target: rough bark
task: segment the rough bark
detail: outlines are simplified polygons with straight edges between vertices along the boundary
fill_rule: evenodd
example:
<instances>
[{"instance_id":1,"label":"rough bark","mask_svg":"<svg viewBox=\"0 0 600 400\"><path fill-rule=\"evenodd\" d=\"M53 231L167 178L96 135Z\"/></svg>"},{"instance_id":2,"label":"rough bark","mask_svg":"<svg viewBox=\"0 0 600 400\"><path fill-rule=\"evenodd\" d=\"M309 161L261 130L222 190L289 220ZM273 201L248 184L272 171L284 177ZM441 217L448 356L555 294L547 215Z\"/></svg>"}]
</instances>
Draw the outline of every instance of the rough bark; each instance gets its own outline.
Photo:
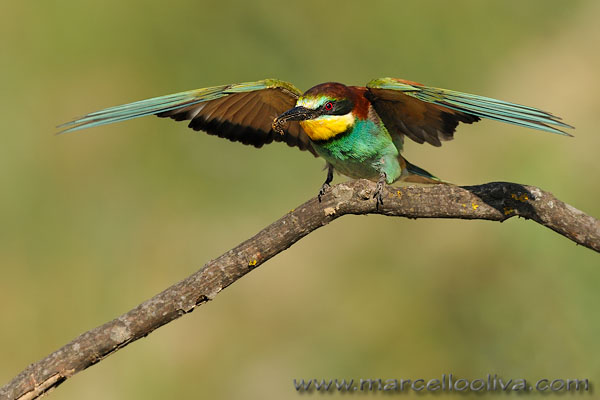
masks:
<instances>
[{"instance_id":1,"label":"rough bark","mask_svg":"<svg viewBox=\"0 0 600 400\"><path fill-rule=\"evenodd\" d=\"M83 334L45 358L31 365L0 389L0 399L35 399L56 387L67 379L165 324L193 310L198 306L214 298L220 291L316 229L345 214L379 214L412 218L452 218L503 221L514 216L530 219L553 230L578 244L600 252L600 221L557 199L551 194L536 187L504 182L496 182L475 186L461 187L450 185L391 187L385 189L383 206L377 207L371 196L376 186L372 182L361 180L336 185L323 198L322 204L314 198L299 206L249 239L214 260L208 262L197 272L117 318Z\"/></svg>"}]
</instances>

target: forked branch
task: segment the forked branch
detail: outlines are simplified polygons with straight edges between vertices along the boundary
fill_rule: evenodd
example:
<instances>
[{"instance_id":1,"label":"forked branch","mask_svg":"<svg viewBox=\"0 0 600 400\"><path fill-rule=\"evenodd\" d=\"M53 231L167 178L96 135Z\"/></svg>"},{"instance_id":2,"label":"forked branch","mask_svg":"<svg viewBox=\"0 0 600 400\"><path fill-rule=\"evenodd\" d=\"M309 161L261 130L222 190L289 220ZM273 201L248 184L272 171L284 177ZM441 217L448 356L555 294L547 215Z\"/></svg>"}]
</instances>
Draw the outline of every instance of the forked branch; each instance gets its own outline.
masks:
<instances>
[{"instance_id":1,"label":"forked branch","mask_svg":"<svg viewBox=\"0 0 600 400\"><path fill-rule=\"evenodd\" d=\"M208 262L197 272L117 318L83 334L45 358L29 366L11 381L0 389L0 399L34 399L54 388L72 376L165 324L193 310L198 306L212 299L223 289L313 231L346 214L379 214L412 218L451 218L502 221L517 215L532 220L555 231L578 244L600 252L600 221L557 199L551 194L536 187L503 182L497 182L476 186L462 187L447 185L388 187L384 193L384 205L377 207L372 197L376 184L363 180L335 185L320 204L316 197L299 206L249 239L214 260Z\"/></svg>"}]
</instances>

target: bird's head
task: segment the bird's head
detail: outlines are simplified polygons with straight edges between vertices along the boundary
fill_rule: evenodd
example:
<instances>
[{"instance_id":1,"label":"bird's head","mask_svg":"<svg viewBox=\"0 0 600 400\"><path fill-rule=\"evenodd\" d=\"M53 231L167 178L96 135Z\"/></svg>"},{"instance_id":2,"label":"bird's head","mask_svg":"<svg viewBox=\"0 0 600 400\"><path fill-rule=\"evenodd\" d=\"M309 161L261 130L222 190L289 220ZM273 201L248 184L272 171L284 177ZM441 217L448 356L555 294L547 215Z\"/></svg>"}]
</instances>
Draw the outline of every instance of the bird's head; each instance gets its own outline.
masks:
<instances>
[{"instance_id":1,"label":"bird's head","mask_svg":"<svg viewBox=\"0 0 600 400\"><path fill-rule=\"evenodd\" d=\"M355 124L355 116L354 112L356 100L356 95L351 88L339 83L325 83L313 87L298 98L295 107L285 112L274 120L273 127L275 131L282 132L282 125L288 121L298 121L312 141L321 141L330 139L349 130Z\"/></svg>"}]
</instances>

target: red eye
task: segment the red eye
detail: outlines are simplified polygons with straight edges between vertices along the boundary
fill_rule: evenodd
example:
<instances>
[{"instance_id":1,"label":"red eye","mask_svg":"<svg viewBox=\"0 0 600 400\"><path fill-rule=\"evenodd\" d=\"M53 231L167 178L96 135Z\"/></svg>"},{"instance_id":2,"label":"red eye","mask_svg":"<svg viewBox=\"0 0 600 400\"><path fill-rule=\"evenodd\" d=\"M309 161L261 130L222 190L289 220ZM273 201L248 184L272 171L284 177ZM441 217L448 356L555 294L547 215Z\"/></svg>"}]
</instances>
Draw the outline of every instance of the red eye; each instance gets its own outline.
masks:
<instances>
[{"instance_id":1,"label":"red eye","mask_svg":"<svg viewBox=\"0 0 600 400\"><path fill-rule=\"evenodd\" d=\"M327 102L324 107L326 109L324 110L331 111L333 108L333 103L331 102Z\"/></svg>"}]
</instances>

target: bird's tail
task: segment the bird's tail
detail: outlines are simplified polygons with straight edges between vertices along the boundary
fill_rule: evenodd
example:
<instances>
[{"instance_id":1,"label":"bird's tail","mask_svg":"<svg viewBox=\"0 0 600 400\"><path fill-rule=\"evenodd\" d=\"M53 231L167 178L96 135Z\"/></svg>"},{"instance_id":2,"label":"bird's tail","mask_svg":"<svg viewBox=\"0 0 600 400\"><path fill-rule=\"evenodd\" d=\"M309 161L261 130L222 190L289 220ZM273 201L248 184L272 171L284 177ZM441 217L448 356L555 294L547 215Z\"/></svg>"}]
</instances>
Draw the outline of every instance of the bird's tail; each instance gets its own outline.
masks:
<instances>
[{"instance_id":1,"label":"bird's tail","mask_svg":"<svg viewBox=\"0 0 600 400\"><path fill-rule=\"evenodd\" d=\"M407 160L400 156L403 169L402 174L399 180L406 182L415 183L436 184L449 183L444 181L425 170L411 163Z\"/></svg>"}]
</instances>

